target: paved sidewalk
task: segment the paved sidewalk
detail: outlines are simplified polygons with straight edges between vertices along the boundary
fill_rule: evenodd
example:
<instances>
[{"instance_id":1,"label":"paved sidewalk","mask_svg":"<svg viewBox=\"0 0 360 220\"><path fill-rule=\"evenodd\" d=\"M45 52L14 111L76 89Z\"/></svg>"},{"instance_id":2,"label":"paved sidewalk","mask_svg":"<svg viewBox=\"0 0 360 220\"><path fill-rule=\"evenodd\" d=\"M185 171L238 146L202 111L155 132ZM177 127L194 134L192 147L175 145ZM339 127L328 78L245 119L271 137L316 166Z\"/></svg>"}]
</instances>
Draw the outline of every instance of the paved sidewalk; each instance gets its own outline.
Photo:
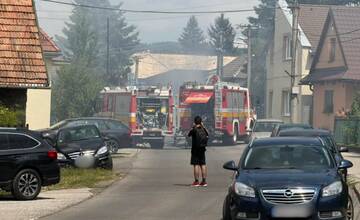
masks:
<instances>
[{"instance_id":1,"label":"paved sidewalk","mask_svg":"<svg viewBox=\"0 0 360 220\"><path fill-rule=\"evenodd\" d=\"M77 189L61 190L47 191L40 193L38 199L31 201L15 201L12 197L8 197L4 196L0 197L0 206L1 220L28 220L37 219L40 217L52 214L61 210L65 208L79 203L89 198L93 195L87 187L83 189Z\"/></svg>"},{"instance_id":2,"label":"paved sidewalk","mask_svg":"<svg viewBox=\"0 0 360 220\"><path fill-rule=\"evenodd\" d=\"M50 215L77 204L80 203L96 194L97 190L86 188L74 189L58 190L46 191L41 192L37 199L32 201L19 201L15 200L10 196L0 196L0 206L1 220L34 220L45 216ZM135 157L140 150L138 149L132 149L119 149L117 154L113 155L114 165L114 171L119 172L124 174L128 173L132 166L132 158Z\"/></svg>"}]
</instances>

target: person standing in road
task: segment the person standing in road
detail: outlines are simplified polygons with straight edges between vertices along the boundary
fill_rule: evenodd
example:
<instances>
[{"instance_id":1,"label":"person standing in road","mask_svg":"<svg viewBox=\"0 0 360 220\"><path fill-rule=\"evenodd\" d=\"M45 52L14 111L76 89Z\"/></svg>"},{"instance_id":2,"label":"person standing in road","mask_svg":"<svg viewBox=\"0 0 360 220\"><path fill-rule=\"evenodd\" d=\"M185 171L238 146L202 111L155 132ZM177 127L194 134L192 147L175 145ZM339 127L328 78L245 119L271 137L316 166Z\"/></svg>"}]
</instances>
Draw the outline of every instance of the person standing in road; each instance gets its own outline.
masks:
<instances>
[{"instance_id":1,"label":"person standing in road","mask_svg":"<svg viewBox=\"0 0 360 220\"><path fill-rule=\"evenodd\" d=\"M191 185L196 187L201 186L206 187L207 185L207 180L206 182L207 175L207 171L205 153L209 134L202 122L202 118L200 116L196 116L194 119L194 124L191 130L189 132L187 136L192 137L191 160L191 164L193 167L194 178L194 182ZM201 172L202 179L201 183L199 182L200 174Z\"/></svg>"}]
</instances>

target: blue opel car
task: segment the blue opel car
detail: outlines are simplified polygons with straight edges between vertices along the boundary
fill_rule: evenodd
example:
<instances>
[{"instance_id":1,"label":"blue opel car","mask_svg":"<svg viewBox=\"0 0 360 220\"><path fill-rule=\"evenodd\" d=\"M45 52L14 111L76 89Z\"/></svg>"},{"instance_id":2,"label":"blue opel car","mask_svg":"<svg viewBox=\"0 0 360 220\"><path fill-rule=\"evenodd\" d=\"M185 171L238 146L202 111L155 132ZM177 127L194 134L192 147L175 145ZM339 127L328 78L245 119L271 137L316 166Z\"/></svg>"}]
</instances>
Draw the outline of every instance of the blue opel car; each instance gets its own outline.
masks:
<instances>
[{"instance_id":1,"label":"blue opel car","mask_svg":"<svg viewBox=\"0 0 360 220\"><path fill-rule=\"evenodd\" d=\"M303 219L340 220L351 219L353 214L353 208L349 200L348 187L344 179L339 170L346 169L352 167L352 162L343 159L338 167L333 156L320 138L312 137L274 137L255 140L247 147L237 166L233 160L224 164L224 168L230 170L235 171L234 178L224 202L223 209L223 220L254 219L264 220L267 219Z\"/></svg>"}]
</instances>

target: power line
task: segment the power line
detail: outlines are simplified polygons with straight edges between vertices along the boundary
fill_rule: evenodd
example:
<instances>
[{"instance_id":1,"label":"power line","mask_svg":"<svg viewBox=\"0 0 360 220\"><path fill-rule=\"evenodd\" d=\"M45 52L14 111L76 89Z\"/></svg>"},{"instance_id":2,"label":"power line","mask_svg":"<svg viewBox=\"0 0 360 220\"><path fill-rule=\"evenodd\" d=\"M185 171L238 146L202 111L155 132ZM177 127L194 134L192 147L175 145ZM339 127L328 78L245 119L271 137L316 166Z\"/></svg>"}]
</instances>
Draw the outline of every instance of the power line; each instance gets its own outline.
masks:
<instances>
[{"instance_id":1,"label":"power line","mask_svg":"<svg viewBox=\"0 0 360 220\"><path fill-rule=\"evenodd\" d=\"M209 14L230 13L234 13L249 12L253 12L256 10L254 9L244 9L228 10L224 10L204 11L170 11L150 10L141 10L123 9L111 7L104 7L87 5L83 4L79 4L63 2L55 0L43 0L41 1L65 5L80 7L96 9L107 10L124 12L129 13L136 13L157 14ZM265 8L268 9L277 9L275 8Z\"/></svg>"}]
</instances>

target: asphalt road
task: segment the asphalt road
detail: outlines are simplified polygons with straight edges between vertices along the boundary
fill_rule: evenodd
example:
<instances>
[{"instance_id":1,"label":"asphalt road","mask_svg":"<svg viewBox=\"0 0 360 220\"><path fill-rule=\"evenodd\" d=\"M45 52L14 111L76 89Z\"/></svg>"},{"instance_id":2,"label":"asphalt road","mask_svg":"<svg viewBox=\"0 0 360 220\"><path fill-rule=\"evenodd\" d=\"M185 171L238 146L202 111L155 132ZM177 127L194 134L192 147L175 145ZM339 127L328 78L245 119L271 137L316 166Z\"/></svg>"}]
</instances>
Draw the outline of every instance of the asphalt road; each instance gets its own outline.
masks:
<instances>
[{"instance_id":1,"label":"asphalt road","mask_svg":"<svg viewBox=\"0 0 360 220\"><path fill-rule=\"evenodd\" d=\"M125 179L116 183L97 196L76 206L67 209L54 215L44 218L51 220L64 220L75 219L80 220L119 219L134 220L132 219L163 220L175 219L184 220L188 219L191 220L198 219L215 220L221 220L222 205L226 192L228 186L231 182L232 173L222 169L223 163L229 160L233 160L238 161L245 146L243 145L228 147L208 147L207 156L207 160L209 169L208 188L192 188L189 184L193 181L192 174L192 169L189 164L190 158L190 154L189 149L169 148L162 150L149 150L145 149L140 152L134 162L131 171Z\"/></svg>"}]
</instances>

